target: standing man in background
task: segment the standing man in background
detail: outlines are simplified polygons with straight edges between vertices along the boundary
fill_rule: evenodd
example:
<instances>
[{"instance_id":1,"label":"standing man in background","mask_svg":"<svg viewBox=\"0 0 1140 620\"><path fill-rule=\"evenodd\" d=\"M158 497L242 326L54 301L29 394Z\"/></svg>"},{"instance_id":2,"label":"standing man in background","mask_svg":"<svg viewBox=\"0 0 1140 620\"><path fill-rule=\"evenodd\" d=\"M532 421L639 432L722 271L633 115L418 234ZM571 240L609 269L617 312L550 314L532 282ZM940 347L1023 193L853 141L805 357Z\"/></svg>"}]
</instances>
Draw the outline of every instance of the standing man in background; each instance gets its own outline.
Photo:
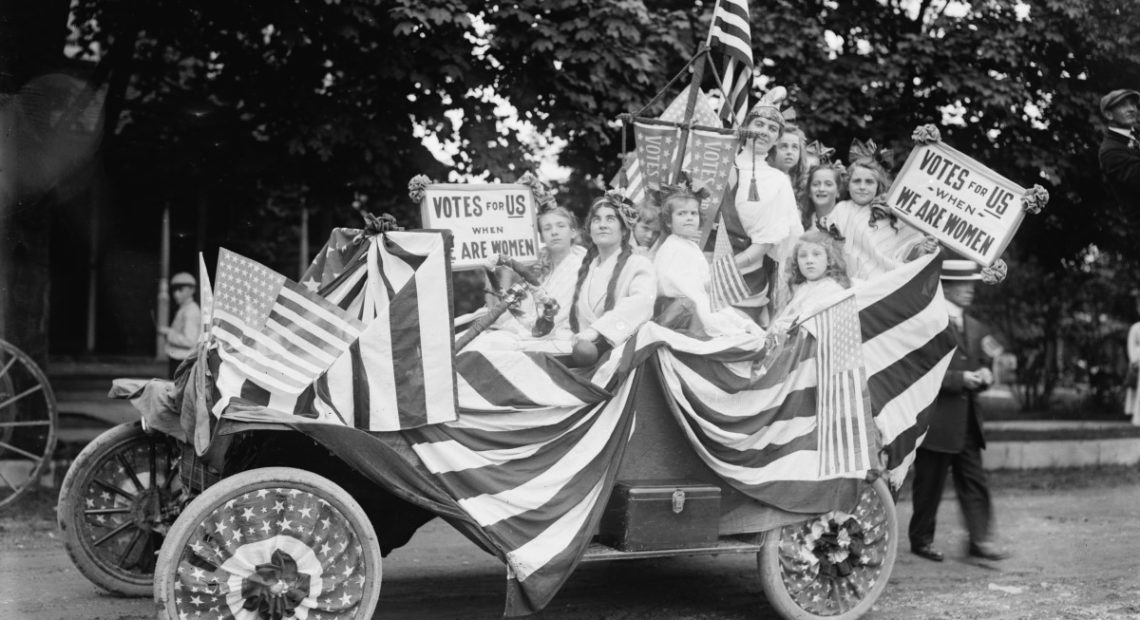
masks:
<instances>
[{"instance_id":1,"label":"standing man in background","mask_svg":"<svg viewBox=\"0 0 1140 620\"><path fill-rule=\"evenodd\" d=\"M169 377L173 379L177 368L191 353L197 344L201 331L201 311L194 299L196 288L196 280L191 274L183 272L174 275L170 283L170 295L178 309L170 327L163 326L158 329L166 337L166 350L169 360Z\"/></svg>"},{"instance_id":2,"label":"standing man in background","mask_svg":"<svg viewBox=\"0 0 1140 620\"><path fill-rule=\"evenodd\" d=\"M1120 207L1140 207L1140 141L1134 131L1140 112L1140 91L1119 89L1112 91L1100 99L1100 110L1108 125L1099 150L1100 167L1110 193Z\"/></svg>"},{"instance_id":3,"label":"standing man in background","mask_svg":"<svg viewBox=\"0 0 1140 620\"><path fill-rule=\"evenodd\" d=\"M1010 554L998 548L994 541L992 504L983 467L981 452L985 443L977 394L992 385L994 378L990 366L1003 349L985 324L964 313L972 303L976 281L981 279L979 265L969 260L944 260L942 272L942 280L951 327L957 340L957 347L942 384L925 438L915 454L913 493L914 512L908 529L912 553L933 561L943 561L943 553L933 546L937 513L948 469L952 471L956 491L970 539L968 550L970 556L991 560L1006 559Z\"/></svg>"}]
</instances>

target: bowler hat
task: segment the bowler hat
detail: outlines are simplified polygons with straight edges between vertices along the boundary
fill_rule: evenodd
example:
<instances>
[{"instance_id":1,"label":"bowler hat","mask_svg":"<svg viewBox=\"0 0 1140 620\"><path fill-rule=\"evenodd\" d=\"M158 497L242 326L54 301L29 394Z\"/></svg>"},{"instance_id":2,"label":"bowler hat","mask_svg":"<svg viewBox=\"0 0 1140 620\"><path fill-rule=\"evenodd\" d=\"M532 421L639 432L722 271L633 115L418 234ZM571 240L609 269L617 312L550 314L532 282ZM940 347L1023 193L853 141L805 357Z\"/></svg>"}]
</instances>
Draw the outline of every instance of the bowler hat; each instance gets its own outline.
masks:
<instances>
[{"instance_id":1,"label":"bowler hat","mask_svg":"<svg viewBox=\"0 0 1140 620\"><path fill-rule=\"evenodd\" d=\"M1107 115L1109 110L1127 99L1132 98L1140 100L1140 92L1129 89L1118 89L1110 92L1102 97L1100 101L1100 109L1103 115Z\"/></svg>"},{"instance_id":2,"label":"bowler hat","mask_svg":"<svg viewBox=\"0 0 1140 620\"><path fill-rule=\"evenodd\" d=\"M941 279L945 281L972 281L981 280L980 266L976 263L969 260L953 259L943 260Z\"/></svg>"},{"instance_id":3,"label":"bowler hat","mask_svg":"<svg viewBox=\"0 0 1140 620\"><path fill-rule=\"evenodd\" d=\"M196 287L196 280L192 275L186 272L181 272L176 274L171 278L170 285L171 287L188 286Z\"/></svg>"}]
</instances>

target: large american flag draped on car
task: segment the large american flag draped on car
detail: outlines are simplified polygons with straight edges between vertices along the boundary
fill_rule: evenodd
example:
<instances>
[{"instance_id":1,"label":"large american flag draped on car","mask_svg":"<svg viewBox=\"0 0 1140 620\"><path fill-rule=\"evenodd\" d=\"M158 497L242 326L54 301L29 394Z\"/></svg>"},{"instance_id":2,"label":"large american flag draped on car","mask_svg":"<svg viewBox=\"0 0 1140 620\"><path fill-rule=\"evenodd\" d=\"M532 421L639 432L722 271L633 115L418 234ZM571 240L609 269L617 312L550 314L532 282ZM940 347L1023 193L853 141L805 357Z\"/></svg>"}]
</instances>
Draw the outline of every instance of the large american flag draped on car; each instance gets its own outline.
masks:
<instances>
[{"instance_id":1,"label":"large american flag draped on car","mask_svg":"<svg viewBox=\"0 0 1140 620\"><path fill-rule=\"evenodd\" d=\"M337 229L298 284L249 259L224 249L219 254L211 335L216 342L214 414L249 420L280 413L304 416L369 431L394 431L456 419L456 406L448 233L439 231L396 231L370 235L358 230Z\"/></svg>"},{"instance_id":2,"label":"large american flag draped on car","mask_svg":"<svg viewBox=\"0 0 1140 620\"><path fill-rule=\"evenodd\" d=\"M353 430L331 424L293 423L393 493L445 517L482 546L494 551L507 565L507 616L525 615L543 608L576 566L597 528L637 415L661 415L652 411L636 412L636 386L650 370L658 376L671 412L697 455L728 484L748 496L790 512L815 514L835 508L836 489L851 488L881 454L892 482L898 487L922 435L955 344L938 285L940 263L929 256L853 288L865 367L853 355L829 366L819 364L820 331L800 327L779 347L769 350L748 334L700 341L649 322L587 375L571 371L547 355L514 351L459 352L456 360L459 415L456 421L365 437L375 448L363 449ZM870 414L878 433L847 432L844 441L861 443L863 454L850 464L821 471L820 462L831 450L817 413L821 367L844 372L865 371ZM855 407L835 412L833 427L845 426L860 411ZM841 318L828 321L851 337L851 325Z\"/></svg>"}]
</instances>

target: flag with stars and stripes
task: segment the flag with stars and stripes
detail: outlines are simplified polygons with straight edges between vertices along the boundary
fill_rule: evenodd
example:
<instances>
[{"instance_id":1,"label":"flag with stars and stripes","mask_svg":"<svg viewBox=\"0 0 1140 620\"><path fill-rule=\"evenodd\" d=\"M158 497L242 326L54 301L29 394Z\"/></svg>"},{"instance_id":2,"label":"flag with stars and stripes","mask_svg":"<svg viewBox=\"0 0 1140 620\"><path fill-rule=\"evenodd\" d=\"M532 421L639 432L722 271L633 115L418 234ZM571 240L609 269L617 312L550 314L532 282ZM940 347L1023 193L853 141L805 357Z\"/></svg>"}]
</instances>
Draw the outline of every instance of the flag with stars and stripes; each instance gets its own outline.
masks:
<instances>
[{"instance_id":1,"label":"flag with stars and stripes","mask_svg":"<svg viewBox=\"0 0 1140 620\"><path fill-rule=\"evenodd\" d=\"M852 474L864 474L872 467L871 458L871 409L866 388L866 377L863 363L858 315L854 295L848 295L837 303L821 311L812 318L808 329L813 331L819 343L816 364L818 380L817 399L818 447L821 479Z\"/></svg>"},{"instance_id":2,"label":"flag with stars and stripes","mask_svg":"<svg viewBox=\"0 0 1140 620\"><path fill-rule=\"evenodd\" d=\"M293 411L299 396L341 356L360 336L365 325L331 302L254 261L223 248L219 254L212 308L211 336L216 343L220 363L215 385L220 395L214 410L219 414L234 398L261 402L264 406L285 411Z\"/></svg>"},{"instance_id":3,"label":"flag with stars and stripes","mask_svg":"<svg viewBox=\"0 0 1140 620\"><path fill-rule=\"evenodd\" d=\"M736 125L742 124L748 109L748 97L752 84L754 67L750 26L749 8L747 0L721 0L713 17L711 36L714 44L722 48L725 56L722 75L725 98L720 117Z\"/></svg>"},{"instance_id":4,"label":"flag with stars and stripes","mask_svg":"<svg viewBox=\"0 0 1140 620\"><path fill-rule=\"evenodd\" d=\"M191 618L259 618L259 607L272 601L281 607L281 617L300 617L314 620L353 617L366 595L363 565L367 557L346 516L337 507L311 493L295 488L268 486L236 496L203 517L189 537L178 560L172 588L178 609ZM379 565L370 571L379 578Z\"/></svg>"},{"instance_id":5,"label":"flag with stars and stripes","mask_svg":"<svg viewBox=\"0 0 1140 620\"><path fill-rule=\"evenodd\" d=\"M715 312L738 303L750 296L750 291L735 261L735 256L732 250L723 216L722 215L716 232L715 243L711 266L710 299L711 310Z\"/></svg>"}]
</instances>

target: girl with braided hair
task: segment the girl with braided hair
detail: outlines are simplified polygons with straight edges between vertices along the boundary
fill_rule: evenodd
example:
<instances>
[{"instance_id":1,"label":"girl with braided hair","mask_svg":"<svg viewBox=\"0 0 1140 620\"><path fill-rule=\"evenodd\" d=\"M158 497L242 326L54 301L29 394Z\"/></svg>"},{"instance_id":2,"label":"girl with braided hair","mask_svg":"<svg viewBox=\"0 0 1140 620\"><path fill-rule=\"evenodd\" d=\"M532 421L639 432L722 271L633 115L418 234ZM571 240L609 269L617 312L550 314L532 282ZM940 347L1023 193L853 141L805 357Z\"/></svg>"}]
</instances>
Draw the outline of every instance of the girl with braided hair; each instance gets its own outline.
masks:
<instances>
[{"instance_id":1,"label":"girl with braided hair","mask_svg":"<svg viewBox=\"0 0 1140 620\"><path fill-rule=\"evenodd\" d=\"M630 243L632 223L638 215L632 203L618 192L610 191L592 204L586 219L587 249L575 284L569 319L571 328L574 332L575 364L580 365L592 364L597 355L623 342L651 317L657 291L657 281L653 265L646 257L633 253Z\"/></svg>"},{"instance_id":2,"label":"girl with braided hair","mask_svg":"<svg viewBox=\"0 0 1140 620\"><path fill-rule=\"evenodd\" d=\"M844 251L849 276L853 279L862 280L887 272L916 257L938 249L937 243L913 227L898 219L882 201L890 185L888 173L873 156L860 156L848 166L847 188L850 199L837 203L828 218L837 228L844 240Z\"/></svg>"}]
</instances>

